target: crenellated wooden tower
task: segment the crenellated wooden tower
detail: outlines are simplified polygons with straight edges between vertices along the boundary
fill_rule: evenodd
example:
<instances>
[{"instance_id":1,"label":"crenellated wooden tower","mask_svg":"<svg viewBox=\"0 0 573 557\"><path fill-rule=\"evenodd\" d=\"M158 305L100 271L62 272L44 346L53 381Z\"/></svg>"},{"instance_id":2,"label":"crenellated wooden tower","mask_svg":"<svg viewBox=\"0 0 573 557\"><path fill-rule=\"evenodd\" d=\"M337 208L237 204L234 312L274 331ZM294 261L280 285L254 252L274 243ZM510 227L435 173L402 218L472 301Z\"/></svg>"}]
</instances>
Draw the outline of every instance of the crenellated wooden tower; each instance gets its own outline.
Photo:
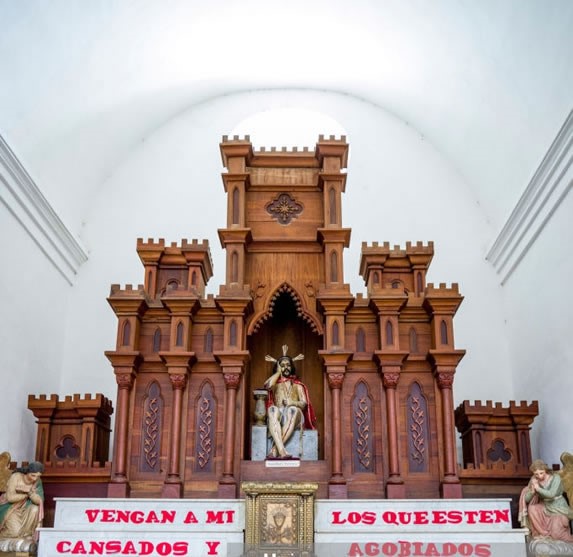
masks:
<instances>
[{"instance_id":1,"label":"crenellated wooden tower","mask_svg":"<svg viewBox=\"0 0 573 557\"><path fill-rule=\"evenodd\" d=\"M383 497L461 497L462 490L457 471L452 387L457 366L465 352L455 348L453 318L462 300L457 286L426 284L426 275L433 256L433 244L407 243L405 249L377 243L362 245L360 273L366 283L367 295L353 295L344 280L344 249L349 246L351 230L342 226L342 195L345 191L348 148L345 138L320 137L314 150L254 150L248 138L224 138L220 146L224 167L223 181L227 198L227 221L218 234L226 254L226 277L216 296L205 296L205 287L213 272L207 241L166 245L165 241L137 240L137 250L145 269L143 287L112 287L109 301L118 318L117 348L106 353L114 368L118 387L110 496L179 497L239 497L241 481L298 479L319 482L318 497L378 498ZM264 461L250 460L250 435L255 403L253 391L261 387L272 370L264 355L279 355L284 343L292 354L304 353L305 359L297 364L297 373L309 389L318 420L319 458L289 469L269 468Z\"/></svg>"}]
</instances>

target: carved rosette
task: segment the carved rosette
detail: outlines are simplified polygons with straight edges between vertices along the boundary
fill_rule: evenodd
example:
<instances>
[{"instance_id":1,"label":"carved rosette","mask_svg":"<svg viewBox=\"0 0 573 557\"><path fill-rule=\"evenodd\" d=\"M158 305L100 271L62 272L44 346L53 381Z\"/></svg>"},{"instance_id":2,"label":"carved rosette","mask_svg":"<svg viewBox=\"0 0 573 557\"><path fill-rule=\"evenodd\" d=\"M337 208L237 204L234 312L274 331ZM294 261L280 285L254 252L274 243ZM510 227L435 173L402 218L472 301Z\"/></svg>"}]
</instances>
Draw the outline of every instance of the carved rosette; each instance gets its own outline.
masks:
<instances>
[{"instance_id":1,"label":"carved rosette","mask_svg":"<svg viewBox=\"0 0 573 557\"><path fill-rule=\"evenodd\" d=\"M224 373L223 376L225 385L227 389L238 390L240 384L241 378L241 374L233 373Z\"/></svg>"},{"instance_id":2,"label":"carved rosette","mask_svg":"<svg viewBox=\"0 0 573 557\"><path fill-rule=\"evenodd\" d=\"M327 373L328 381L329 386L331 390L337 389L341 389L343 384L344 378L344 373Z\"/></svg>"},{"instance_id":3,"label":"carved rosette","mask_svg":"<svg viewBox=\"0 0 573 557\"><path fill-rule=\"evenodd\" d=\"M289 193L280 193L276 199L266 205L266 211L281 224L288 225L291 221L302 213L303 209L302 203L297 202Z\"/></svg>"},{"instance_id":4,"label":"carved rosette","mask_svg":"<svg viewBox=\"0 0 573 557\"><path fill-rule=\"evenodd\" d=\"M451 389L453 385L454 379L454 372L437 372L435 375L438 385L439 389Z\"/></svg>"},{"instance_id":5,"label":"carved rosette","mask_svg":"<svg viewBox=\"0 0 573 557\"><path fill-rule=\"evenodd\" d=\"M185 389L187 382L187 374L169 374L170 381L172 386L173 390L179 390L183 391Z\"/></svg>"},{"instance_id":6,"label":"carved rosette","mask_svg":"<svg viewBox=\"0 0 573 557\"><path fill-rule=\"evenodd\" d=\"M389 389L396 389L400 376L400 372L383 372L382 376L384 388Z\"/></svg>"},{"instance_id":7,"label":"carved rosette","mask_svg":"<svg viewBox=\"0 0 573 557\"><path fill-rule=\"evenodd\" d=\"M116 376L116 383L121 391L122 389L129 390L132 388L134 381L134 377L133 373L116 373L115 378Z\"/></svg>"}]
</instances>

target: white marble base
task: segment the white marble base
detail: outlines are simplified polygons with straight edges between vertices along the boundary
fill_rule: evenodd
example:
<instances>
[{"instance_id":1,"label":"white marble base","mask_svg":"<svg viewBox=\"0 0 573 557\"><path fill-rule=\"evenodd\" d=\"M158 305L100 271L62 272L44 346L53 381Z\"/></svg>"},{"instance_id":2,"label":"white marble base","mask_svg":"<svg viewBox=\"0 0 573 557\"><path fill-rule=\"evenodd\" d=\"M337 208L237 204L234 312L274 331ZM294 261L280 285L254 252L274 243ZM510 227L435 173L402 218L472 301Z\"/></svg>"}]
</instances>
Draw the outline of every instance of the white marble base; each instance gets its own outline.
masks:
<instances>
[{"instance_id":1,"label":"white marble base","mask_svg":"<svg viewBox=\"0 0 573 557\"><path fill-rule=\"evenodd\" d=\"M532 557L546 557L559 555L566 556L573 556L573 543L569 543L561 541L545 539L533 539L528 545L529 555Z\"/></svg>"},{"instance_id":2,"label":"white marble base","mask_svg":"<svg viewBox=\"0 0 573 557\"><path fill-rule=\"evenodd\" d=\"M362 533L352 534L348 533L340 534L327 533L323 534L315 534L314 554L320 556L336 557L349 556L440 556L457 557L461 556L484 557L527 557L526 547L523 533L519 531L495 532L413 532L405 530L399 533L369 534Z\"/></svg>"},{"instance_id":3,"label":"white marble base","mask_svg":"<svg viewBox=\"0 0 573 557\"><path fill-rule=\"evenodd\" d=\"M359 556L367 557L404 556L526 557L525 529L512 529L509 499L371 500L328 500L315 500L314 543L313 554L318 557ZM133 555L153 557L198 556L222 556L235 557L244 554L245 501L241 499L114 499L56 498L55 528L40 530L38 557L81 555ZM539 545L532 555L566 555L557 545L550 548Z\"/></svg>"},{"instance_id":4,"label":"white marble base","mask_svg":"<svg viewBox=\"0 0 573 557\"><path fill-rule=\"evenodd\" d=\"M318 460L318 434L317 430L302 430L302 447L301 444L301 432L297 429L285 446L286 450L291 456L305 460ZM267 426L252 426L251 431L251 460L256 461L260 461L265 460L272 447L272 440L268 435Z\"/></svg>"},{"instance_id":5,"label":"white marble base","mask_svg":"<svg viewBox=\"0 0 573 557\"><path fill-rule=\"evenodd\" d=\"M176 532L162 532L154 531L146 532L142 530L132 531L126 530L113 532L109 531L40 529L40 535L38 557L53 557L61 555L136 555L154 557L169 557L193 555L198 557L211 556L227 556L229 544L239 546L243 544L243 533L210 533L202 532L196 533L180 531Z\"/></svg>"}]
</instances>

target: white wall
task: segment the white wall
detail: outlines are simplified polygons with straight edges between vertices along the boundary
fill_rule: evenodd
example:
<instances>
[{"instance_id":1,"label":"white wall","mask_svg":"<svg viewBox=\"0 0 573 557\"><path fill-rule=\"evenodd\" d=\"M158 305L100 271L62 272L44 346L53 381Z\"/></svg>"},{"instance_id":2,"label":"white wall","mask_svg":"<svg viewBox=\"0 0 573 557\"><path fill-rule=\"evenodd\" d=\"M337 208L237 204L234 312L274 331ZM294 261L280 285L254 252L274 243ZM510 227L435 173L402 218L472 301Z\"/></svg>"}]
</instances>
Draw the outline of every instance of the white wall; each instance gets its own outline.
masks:
<instances>
[{"instance_id":1,"label":"white wall","mask_svg":"<svg viewBox=\"0 0 573 557\"><path fill-rule=\"evenodd\" d=\"M62 383L67 393L101 392L115 401L115 381L111 366L102 353L115 346L116 318L105 300L111 283L143 283L143 269L135 251L136 237L153 237L179 242L181 238L209 238L216 272L207 289L215 294L224 278L224 258L216 230L225 226L226 199L221 179L222 166L218 146L221 136L233 130L242 120L259 111L290 107L319 111L336 120L348 133L350 145L349 178L343 200L343 225L353 228L351 244L345 259L345 275L354 293L364 290L358 271L361 242L384 241L404 245L407 240L434 241L436 253L428 279L435 282L458 282L465 299L455 320L456 345L469 351L459 367L454 388L456 403L467 398L507 401L514 396L499 289L493 270L483 259L494 234L462 178L448 162L412 128L373 105L348 96L316 92L276 92L266 91L224 96L197 106L174 118L142 142L100 188L96 197L90 200L91 211L87 216L81 239L90 251L90 260L82 267L72 294L67 324ZM252 142L258 143L253 129ZM330 130L315 130L317 135Z\"/></svg>"},{"instance_id":2,"label":"white wall","mask_svg":"<svg viewBox=\"0 0 573 557\"><path fill-rule=\"evenodd\" d=\"M0 304L2 317L0 321L0 375L1 379L0 434L0 451L9 450L14 461L33 460L35 455L36 435L35 417L27 408L28 395L59 393L66 314L71 288L63 277L47 259L28 234L2 203L0 203L0 237L2 241L2 256L0 278Z\"/></svg>"},{"instance_id":3,"label":"white wall","mask_svg":"<svg viewBox=\"0 0 573 557\"><path fill-rule=\"evenodd\" d=\"M573 354L572 329L573 289L569 283L573 274L573 259L571 255L573 196L568 194L520 265L504 286L507 311L507 336L510 342L511 362L517 399L540 400L540 415L534 423L532 434L534 458L541 458L550 464L559 462L559 457L563 451L573 452L573 418L571 412L571 398L573 391Z\"/></svg>"}]
</instances>

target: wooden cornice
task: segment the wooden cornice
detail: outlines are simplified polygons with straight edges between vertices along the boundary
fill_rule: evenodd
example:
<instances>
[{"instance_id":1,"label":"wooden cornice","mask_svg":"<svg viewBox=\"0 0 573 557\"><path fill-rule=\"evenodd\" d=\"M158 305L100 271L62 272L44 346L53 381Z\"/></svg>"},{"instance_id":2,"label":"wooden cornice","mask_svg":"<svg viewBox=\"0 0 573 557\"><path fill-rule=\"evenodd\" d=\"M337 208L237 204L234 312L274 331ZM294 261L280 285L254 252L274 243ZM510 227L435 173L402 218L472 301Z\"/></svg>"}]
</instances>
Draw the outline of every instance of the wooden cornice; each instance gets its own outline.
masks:
<instances>
[{"instance_id":1,"label":"wooden cornice","mask_svg":"<svg viewBox=\"0 0 573 557\"><path fill-rule=\"evenodd\" d=\"M464 298L459 292L459 288L457 283L453 283L449 288L443 283L437 288L430 282L425 291L425 298L423 304L424 308L432 315L449 315L454 316Z\"/></svg>"},{"instance_id":2,"label":"wooden cornice","mask_svg":"<svg viewBox=\"0 0 573 557\"><path fill-rule=\"evenodd\" d=\"M242 244L249 245L252 241L252 234L250 228L240 228L232 228L218 229L218 233L222 248L226 249L227 244Z\"/></svg>"},{"instance_id":3,"label":"wooden cornice","mask_svg":"<svg viewBox=\"0 0 573 557\"><path fill-rule=\"evenodd\" d=\"M331 243L336 243L343 244L345 248L348 248L350 243L351 229L349 228L317 228L317 237L318 241L322 244Z\"/></svg>"}]
</instances>

